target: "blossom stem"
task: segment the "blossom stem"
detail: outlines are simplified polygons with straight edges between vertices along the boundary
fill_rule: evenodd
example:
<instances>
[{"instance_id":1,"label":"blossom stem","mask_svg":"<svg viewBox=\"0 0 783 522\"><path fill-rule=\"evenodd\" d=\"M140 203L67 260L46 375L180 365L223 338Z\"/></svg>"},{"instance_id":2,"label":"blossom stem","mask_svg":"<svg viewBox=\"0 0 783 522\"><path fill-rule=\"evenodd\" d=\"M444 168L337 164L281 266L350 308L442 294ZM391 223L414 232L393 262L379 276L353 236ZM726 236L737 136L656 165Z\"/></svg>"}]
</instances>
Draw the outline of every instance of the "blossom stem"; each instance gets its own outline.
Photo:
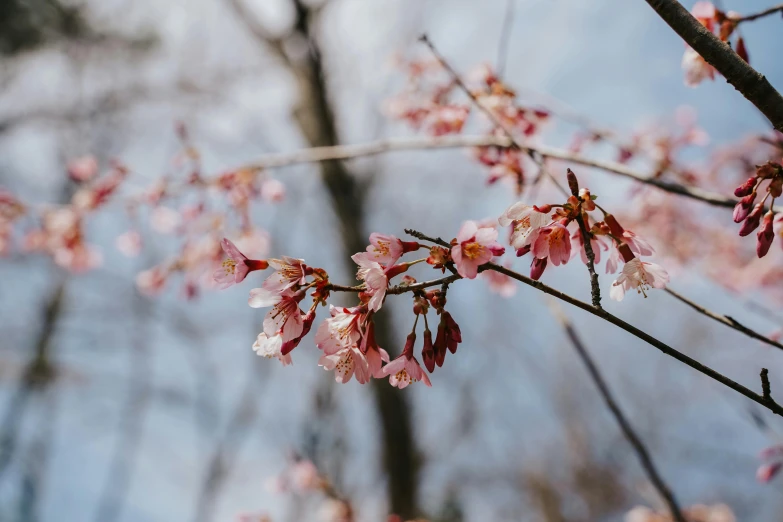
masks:
<instances>
[{"instance_id":1,"label":"blossom stem","mask_svg":"<svg viewBox=\"0 0 783 522\"><path fill-rule=\"evenodd\" d=\"M779 12L783 12L783 3L775 6L768 8L760 12L754 14L748 15L733 19L734 23L738 25L743 22L753 21Z\"/></svg>"},{"instance_id":2,"label":"blossom stem","mask_svg":"<svg viewBox=\"0 0 783 522\"><path fill-rule=\"evenodd\" d=\"M582 237L583 246L587 260L587 267L591 281L591 292L592 304L597 308L601 309L601 299L598 275L595 269L595 254L592 248L591 240L591 236L585 220L586 213L583 213L582 202L580 201L576 218ZM578 183L572 170L568 168L569 185L573 197L579 198L579 190Z\"/></svg>"}]
</instances>

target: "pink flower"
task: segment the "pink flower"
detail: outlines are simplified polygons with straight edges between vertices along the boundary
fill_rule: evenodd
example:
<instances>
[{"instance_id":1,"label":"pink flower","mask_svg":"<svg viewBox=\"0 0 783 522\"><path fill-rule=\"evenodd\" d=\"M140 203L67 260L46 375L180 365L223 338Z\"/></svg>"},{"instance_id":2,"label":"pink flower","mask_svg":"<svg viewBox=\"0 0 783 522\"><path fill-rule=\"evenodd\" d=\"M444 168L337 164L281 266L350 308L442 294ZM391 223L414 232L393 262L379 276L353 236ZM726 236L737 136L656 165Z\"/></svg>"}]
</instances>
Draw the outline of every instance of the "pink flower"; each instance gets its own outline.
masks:
<instances>
[{"instance_id":1,"label":"pink flower","mask_svg":"<svg viewBox=\"0 0 783 522\"><path fill-rule=\"evenodd\" d=\"M514 280L506 275L494 270L487 270L480 275L488 282L490 290L505 298L509 298L516 294L517 286ZM505 267L509 268L510 267L507 263Z\"/></svg>"},{"instance_id":2,"label":"pink flower","mask_svg":"<svg viewBox=\"0 0 783 522\"><path fill-rule=\"evenodd\" d=\"M639 256L651 256L655 252L652 246L645 240L638 236L633 232L629 230L624 230L622 236L623 241L630 247L632 252Z\"/></svg>"},{"instance_id":3,"label":"pink flower","mask_svg":"<svg viewBox=\"0 0 783 522\"><path fill-rule=\"evenodd\" d=\"M312 271L304 263L304 259L300 259L283 256L282 259L268 258L268 263L275 271L263 282L262 286L270 290L277 290L281 291L298 285L302 285L306 284L306 276Z\"/></svg>"},{"instance_id":4,"label":"pink flower","mask_svg":"<svg viewBox=\"0 0 783 522\"><path fill-rule=\"evenodd\" d=\"M274 291L263 288L255 288L250 291L249 306L256 308L272 306L271 310L266 315L263 326L264 333L269 337L280 333L282 343L299 338L303 333L304 327L304 319L299 308L299 302L305 297L303 293L287 289L281 292Z\"/></svg>"},{"instance_id":5,"label":"pink flower","mask_svg":"<svg viewBox=\"0 0 783 522\"><path fill-rule=\"evenodd\" d=\"M255 353L260 356L268 358L277 358L285 366L292 364L292 360L290 355L282 355L281 350L283 343L282 336L279 334L268 335L265 331L258 334L257 338L252 347Z\"/></svg>"},{"instance_id":6,"label":"pink flower","mask_svg":"<svg viewBox=\"0 0 783 522\"><path fill-rule=\"evenodd\" d=\"M622 260L621 256L616 244L612 242L609 248L609 257L606 262L605 269L606 274L612 274L616 272Z\"/></svg>"},{"instance_id":7,"label":"pink flower","mask_svg":"<svg viewBox=\"0 0 783 522\"><path fill-rule=\"evenodd\" d=\"M362 323L367 315L362 313L360 307L348 308L330 306L330 311L331 317L323 321L316 332L315 339L316 346L328 355L336 353L344 348L357 346L362 336Z\"/></svg>"},{"instance_id":8,"label":"pink flower","mask_svg":"<svg viewBox=\"0 0 783 522\"><path fill-rule=\"evenodd\" d=\"M124 255L128 257L134 257L138 256L142 248L142 238L138 231L132 230L124 233L117 237L115 243L118 250Z\"/></svg>"},{"instance_id":9,"label":"pink flower","mask_svg":"<svg viewBox=\"0 0 783 522\"><path fill-rule=\"evenodd\" d=\"M520 202L517 202L509 207L498 219L498 223L502 226L513 226L510 243L514 249L519 250L533 244L537 238L540 229L550 223L551 219L547 213L540 212L535 209Z\"/></svg>"},{"instance_id":10,"label":"pink flower","mask_svg":"<svg viewBox=\"0 0 783 522\"><path fill-rule=\"evenodd\" d=\"M576 239L579 243L579 248L571 251L571 259L577 255L581 254L581 259L583 263L587 264L588 260L584 246L583 236L581 230L577 229L572 236L572 239ZM599 238L593 235L591 238L590 242L595 258L595 264L600 263L601 257L601 250L607 250L608 248L606 244Z\"/></svg>"},{"instance_id":11,"label":"pink flower","mask_svg":"<svg viewBox=\"0 0 783 522\"><path fill-rule=\"evenodd\" d=\"M360 384L367 383L372 375L366 358L356 347L346 347L332 354L324 354L320 359L318 364L328 371L335 371L335 381L343 384L348 382L353 375Z\"/></svg>"},{"instance_id":12,"label":"pink flower","mask_svg":"<svg viewBox=\"0 0 783 522\"><path fill-rule=\"evenodd\" d=\"M302 318L303 326L302 332L296 338L283 342L280 351L283 356L287 356L295 348L299 345L301 341L310 331L315 318L315 309L313 308Z\"/></svg>"},{"instance_id":13,"label":"pink flower","mask_svg":"<svg viewBox=\"0 0 783 522\"><path fill-rule=\"evenodd\" d=\"M475 221L465 221L459 231L457 237L457 244L452 247L451 254L457 268L458 273L463 277L474 280L478 273L478 267L490 261L495 256L501 255L506 251L496 240L499 231L491 227L479 227Z\"/></svg>"},{"instance_id":14,"label":"pink flower","mask_svg":"<svg viewBox=\"0 0 783 522\"><path fill-rule=\"evenodd\" d=\"M630 289L636 289L638 293L642 293L646 298L646 291L652 288L664 288L669 281L669 274L660 266L653 263L644 262L635 257L625 265L620 276L613 283L610 293L611 298L618 301L622 301L626 292Z\"/></svg>"},{"instance_id":15,"label":"pink flower","mask_svg":"<svg viewBox=\"0 0 783 522\"><path fill-rule=\"evenodd\" d=\"M154 296L159 294L163 289L167 280L168 272L159 265L148 270L146 270L138 274L136 278L136 285L140 292L148 296Z\"/></svg>"},{"instance_id":16,"label":"pink flower","mask_svg":"<svg viewBox=\"0 0 783 522\"><path fill-rule=\"evenodd\" d=\"M388 235L377 233L372 233L369 238L370 244L366 249L365 253L356 254L356 257L369 261L373 261L385 266L389 267L395 264L404 253L411 252L416 250L421 246L416 242L404 242L392 235Z\"/></svg>"},{"instance_id":17,"label":"pink flower","mask_svg":"<svg viewBox=\"0 0 783 522\"><path fill-rule=\"evenodd\" d=\"M364 281L366 290L364 291L371 297L368 303L369 310L374 311L379 311L383 303L388 285L388 277L385 268L377 262L368 260L365 256L366 252L352 255L352 259L360 266L357 272L357 279Z\"/></svg>"},{"instance_id":18,"label":"pink flower","mask_svg":"<svg viewBox=\"0 0 783 522\"><path fill-rule=\"evenodd\" d=\"M214 281L218 284L218 288L223 289L242 282L251 271L266 269L270 265L264 260L251 260L241 253L233 243L225 237L220 244L228 257L217 270L213 274Z\"/></svg>"},{"instance_id":19,"label":"pink flower","mask_svg":"<svg viewBox=\"0 0 783 522\"><path fill-rule=\"evenodd\" d=\"M700 54L690 47L687 47L683 55L681 66L685 74L685 85L689 87L696 87L703 81L707 79L713 80L715 76L715 69L708 63L704 59Z\"/></svg>"},{"instance_id":20,"label":"pink flower","mask_svg":"<svg viewBox=\"0 0 783 522\"><path fill-rule=\"evenodd\" d=\"M88 155L70 160L67 167L68 175L75 181L80 182L89 181L97 175L98 171L98 164L96 159L93 155Z\"/></svg>"},{"instance_id":21,"label":"pink flower","mask_svg":"<svg viewBox=\"0 0 783 522\"><path fill-rule=\"evenodd\" d=\"M570 258L571 248L570 234L567 229L563 224L556 222L540 230L537 238L532 248L532 252L535 257L539 259L549 258L556 267L562 264L566 264Z\"/></svg>"},{"instance_id":22,"label":"pink flower","mask_svg":"<svg viewBox=\"0 0 783 522\"><path fill-rule=\"evenodd\" d=\"M759 482L766 483L772 480L778 473L783 465L783 463L779 462L772 463L767 463L760 465L757 470L756 477Z\"/></svg>"},{"instance_id":23,"label":"pink flower","mask_svg":"<svg viewBox=\"0 0 783 522\"><path fill-rule=\"evenodd\" d=\"M270 178L264 180L260 189L262 198L268 202L281 202L285 197L285 185L278 180Z\"/></svg>"},{"instance_id":24,"label":"pink flower","mask_svg":"<svg viewBox=\"0 0 783 522\"><path fill-rule=\"evenodd\" d=\"M430 380L413 355L413 345L415 342L415 332L408 335L405 347L402 354L383 368L383 374L389 376L389 382L393 386L403 389L413 382L422 381L426 386L431 386Z\"/></svg>"}]
</instances>

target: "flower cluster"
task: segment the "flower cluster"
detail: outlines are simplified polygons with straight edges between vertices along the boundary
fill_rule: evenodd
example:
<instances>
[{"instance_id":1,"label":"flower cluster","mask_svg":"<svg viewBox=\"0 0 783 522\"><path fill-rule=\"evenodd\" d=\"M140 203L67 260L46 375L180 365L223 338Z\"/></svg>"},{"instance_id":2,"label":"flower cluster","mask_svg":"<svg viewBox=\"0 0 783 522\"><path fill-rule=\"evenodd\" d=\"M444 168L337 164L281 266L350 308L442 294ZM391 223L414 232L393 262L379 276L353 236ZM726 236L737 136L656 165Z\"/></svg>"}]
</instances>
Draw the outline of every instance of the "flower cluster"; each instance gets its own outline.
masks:
<instances>
[{"instance_id":1,"label":"flower cluster","mask_svg":"<svg viewBox=\"0 0 783 522\"><path fill-rule=\"evenodd\" d=\"M766 256L775 237L773 222L781 223L780 215L776 219L774 211L774 202L783 192L783 168L779 163L771 162L758 166L755 175L750 177L741 185L735 189L734 194L741 199L734 208L733 218L736 223L742 223L739 233L743 238L758 228L756 253L759 258ZM762 186L767 181L764 198L759 202L753 205ZM769 210L765 212L767 199L770 199Z\"/></svg>"},{"instance_id":2,"label":"flower cluster","mask_svg":"<svg viewBox=\"0 0 783 522\"><path fill-rule=\"evenodd\" d=\"M724 13L711 2L707 1L700 1L695 3L690 13L710 31L714 33L724 42L731 44L731 37L735 34L740 16L737 12ZM691 87L696 86L706 79L714 79L716 70L700 56L695 50L688 46L683 56L682 67L685 74L685 84ZM739 56L747 62L749 58L744 39L738 34L732 47Z\"/></svg>"},{"instance_id":3,"label":"flower cluster","mask_svg":"<svg viewBox=\"0 0 783 522\"><path fill-rule=\"evenodd\" d=\"M458 91L456 82L449 77L432 83L433 78L438 79L443 72L442 65L437 62L414 62L408 63L409 75L409 87L405 92L390 101L388 111L391 116L408 122L413 128L423 130L433 136L462 132L470 112L470 105L452 101ZM489 111L512 132L526 138L533 137L550 118L550 111L522 106L518 101L515 91L501 81L489 66L482 66L469 77L470 94L485 110ZM526 154L513 148L488 146L475 149L475 157L483 164L489 167L488 184L492 184L504 179L511 181L520 194L526 182ZM503 136L503 132L496 128L492 133Z\"/></svg>"},{"instance_id":4,"label":"flower cluster","mask_svg":"<svg viewBox=\"0 0 783 522\"><path fill-rule=\"evenodd\" d=\"M575 187L578 196L570 196L564 204L548 204L540 206L529 206L521 202L511 205L499 219L500 225L510 227L510 242L518 257L532 252L530 277L538 280L550 263L556 266L566 263L578 254L584 263L589 263L588 250L585 244L585 235L589 240L590 250L596 264L600 262L603 251L609 251L606 262L606 273L615 273L620 265L624 264L620 276L613 282L610 295L613 299L621 301L628 290L634 289L644 295L651 288L663 288L669 281L668 273L658 265L640 259L654 253L653 248L644 240L631 231L624 229L613 215L606 212L594 203L596 198L587 188L579 190L575 175L569 169L569 184ZM603 220L594 220L589 213L599 209L603 214ZM580 219L584 225L585 231L581 230ZM578 246L571 246L574 239Z\"/></svg>"}]
</instances>

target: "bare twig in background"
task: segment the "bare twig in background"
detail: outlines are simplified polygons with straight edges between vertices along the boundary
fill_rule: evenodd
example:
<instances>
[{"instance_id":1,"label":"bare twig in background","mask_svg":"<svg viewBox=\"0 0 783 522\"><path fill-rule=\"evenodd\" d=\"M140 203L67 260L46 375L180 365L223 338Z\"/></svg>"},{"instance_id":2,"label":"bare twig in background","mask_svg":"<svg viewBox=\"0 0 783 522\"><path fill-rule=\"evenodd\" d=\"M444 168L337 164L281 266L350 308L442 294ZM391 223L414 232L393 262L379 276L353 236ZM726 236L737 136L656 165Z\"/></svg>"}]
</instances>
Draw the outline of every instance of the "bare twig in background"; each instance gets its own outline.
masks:
<instances>
[{"instance_id":1,"label":"bare twig in background","mask_svg":"<svg viewBox=\"0 0 783 522\"><path fill-rule=\"evenodd\" d=\"M695 18L676 0L645 0L666 23L712 66L749 101L755 105L771 122L776 130L783 132L783 97L770 83L767 79L753 68L735 52L731 48L727 43L723 42Z\"/></svg>"},{"instance_id":2,"label":"bare twig in background","mask_svg":"<svg viewBox=\"0 0 783 522\"><path fill-rule=\"evenodd\" d=\"M94 516L95 522L112 522L120 518L126 497L130 488L142 439L145 420L152 389L152 370L150 345L152 341L150 322L153 311L149 302L133 286L132 311L134 319L128 378L129 382L126 403L121 415L116 437L114 452L109 465L109 469Z\"/></svg>"},{"instance_id":3,"label":"bare twig in background","mask_svg":"<svg viewBox=\"0 0 783 522\"><path fill-rule=\"evenodd\" d=\"M229 475L234 464L234 460L256 419L258 414L257 407L258 399L261 395L258 391L266 381L262 376L263 365L259 364L258 358L253 353L249 376L234 407L222 438L215 445L208 459L204 475L196 499L195 511L193 521L198 522L209 522L213 520L215 505L226 479Z\"/></svg>"},{"instance_id":4,"label":"bare twig in background","mask_svg":"<svg viewBox=\"0 0 783 522\"><path fill-rule=\"evenodd\" d=\"M729 316L713 312L702 306L690 300L682 295L667 287L665 291L698 312L716 321L742 333L752 338L779 349L783 349L783 344L773 340L745 326Z\"/></svg>"},{"instance_id":5,"label":"bare twig in background","mask_svg":"<svg viewBox=\"0 0 783 522\"><path fill-rule=\"evenodd\" d=\"M638 436L618 405L601 373L570 321L556 302L551 301L550 306L555 316L561 324L584 365L588 373L598 389L608 408L620 427L625 437L637 455L644 470L650 480L667 505L672 516L677 522L686 522L678 503L670 489L661 476L652 460L649 451Z\"/></svg>"},{"instance_id":6,"label":"bare twig in background","mask_svg":"<svg viewBox=\"0 0 783 522\"><path fill-rule=\"evenodd\" d=\"M514 13L516 0L506 0L505 12L498 45L497 64L496 68L499 76L504 74L506 63L508 58L509 48L514 19Z\"/></svg>"},{"instance_id":7,"label":"bare twig in background","mask_svg":"<svg viewBox=\"0 0 783 522\"><path fill-rule=\"evenodd\" d=\"M754 14L742 16L733 20L738 24L744 22L753 21L764 17L783 12L783 4L779 4Z\"/></svg>"}]
</instances>

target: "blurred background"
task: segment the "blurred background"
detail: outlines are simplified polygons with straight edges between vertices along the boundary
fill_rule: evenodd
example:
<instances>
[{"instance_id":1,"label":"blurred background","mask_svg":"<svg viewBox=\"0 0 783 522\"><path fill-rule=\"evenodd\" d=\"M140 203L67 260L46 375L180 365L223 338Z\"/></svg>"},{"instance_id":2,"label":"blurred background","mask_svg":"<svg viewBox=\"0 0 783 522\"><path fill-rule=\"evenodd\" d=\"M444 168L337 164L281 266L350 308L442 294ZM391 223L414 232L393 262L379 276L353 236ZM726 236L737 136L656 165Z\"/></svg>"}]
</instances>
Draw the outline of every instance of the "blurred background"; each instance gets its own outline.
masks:
<instances>
[{"instance_id":1,"label":"blurred background","mask_svg":"<svg viewBox=\"0 0 783 522\"><path fill-rule=\"evenodd\" d=\"M388 512L444 520L619 521L633 505L662 505L540 293L523 286L509 299L491 292L485 282L452 286L448 308L462 327L463 345L432 378L432 388L393 389L387 383L339 385L317 365L318 353L309 337L295 352L293 367L257 357L251 349L265 312L246 307L247 285L186 300L175 284L153 299L136 291L135 276L176 249L177 238L150 232L143 255L131 260L116 252L113 239L130 225L118 202L90 222L90 242L102 248L103 266L83 275L68 274L46 257L14 253L0 263L0 521L224 521L244 513L267 514L274 520L315 520L321 515L314 499L276 492L269 482L289 466L293 453L309 458L353 504L360 520L384 520ZM64 169L69 159L91 153L103 164L116 157L129 167L134 185L147 186L167 172L181 147L174 125L183 122L207 172L220 172L271 153L412 134L406 126L383 115L383 103L406 83L394 62L395 55L426 56L416 38L426 32L460 72L504 61L504 79L527 100L569 108L621 134L672 116L680 105L692 105L711 140L709 147L691 152L696 161L711 148L769 129L756 110L720 78L695 90L684 87L680 65L684 43L640 0L332 0L308 2L304 0L3 0L0 4L0 184L32 204L62 203L73 190ZM682 505L726 502L741 520L783 521L780 482L756 483L757 452L773 443L781 423L740 397L593 316L566 309ZM495 218L516 198L507 185L486 186L484 169L461 150L397 153L347 162L289 167L273 173L287 189L284 201L255 208L252 221L269 233L268 254L301 257L347 284L354 280L349 254L362 250L372 230L403 236L406 226L451 238L465 219ZM771 369L773 392L783 388L779 353L691 311L662 292L645 299L632 295L606 309L755 390L760 366ZM767 334L782 325L751 310L743 301L687 267L672 273L672 287ZM743 29L753 64L779 88L783 87L781 20L772 16ZM394 356L399 353L412 320L408 299L388 300L378 339ZM543 281L589 301L584 267L576 262L545 275ZM593 193L621 195L628 185L605 174L586 176ZM546 132L546 143L566 146L574 129L555 124ZM762 0L724 0L725 8L752 13L770 5Z\"/></svg>"}]
</instances>

